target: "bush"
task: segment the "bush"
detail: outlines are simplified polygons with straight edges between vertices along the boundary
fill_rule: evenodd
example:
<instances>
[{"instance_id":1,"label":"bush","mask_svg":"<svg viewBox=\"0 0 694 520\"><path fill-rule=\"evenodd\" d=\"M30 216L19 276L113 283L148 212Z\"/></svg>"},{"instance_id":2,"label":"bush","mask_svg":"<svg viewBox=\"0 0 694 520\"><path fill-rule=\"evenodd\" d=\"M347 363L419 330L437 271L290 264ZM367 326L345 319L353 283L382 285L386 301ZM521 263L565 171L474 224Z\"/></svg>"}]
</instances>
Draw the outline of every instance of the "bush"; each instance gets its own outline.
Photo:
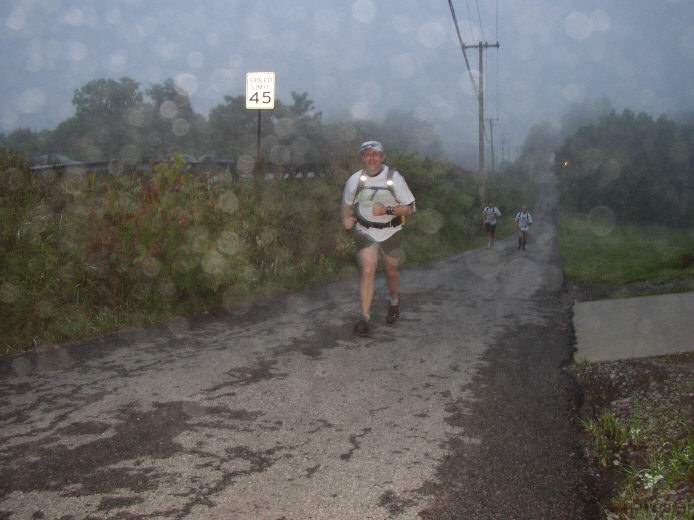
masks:
<instances>
[{"instance_id":1,"label":"bush","mask_svg":"<svg viewBox=\"0 0 694 520\"><path fill-rule=\"evenodd\" d=\"M127 325L141 325L173 315L187 315L341 277L356 274L352 236L342 230L339 216L343 184L349 174L340 170L320 178L264 181L249 177L232 182L223 174L209 180L193 176L182 161L155 165L145 174L129 173L109 174L67 170L64 174L38 176L17 156L6 149L1 158L0 259L0 311L4 317L0 326L5 352L15 352L32 346L82 338ZM403 173L417 198L418 212L407 220L405 247L409 266L464 249L480 234L478 187L471 176L452 165L415 156L393 155L389 161Z\"/></svg>"}]
</instances>

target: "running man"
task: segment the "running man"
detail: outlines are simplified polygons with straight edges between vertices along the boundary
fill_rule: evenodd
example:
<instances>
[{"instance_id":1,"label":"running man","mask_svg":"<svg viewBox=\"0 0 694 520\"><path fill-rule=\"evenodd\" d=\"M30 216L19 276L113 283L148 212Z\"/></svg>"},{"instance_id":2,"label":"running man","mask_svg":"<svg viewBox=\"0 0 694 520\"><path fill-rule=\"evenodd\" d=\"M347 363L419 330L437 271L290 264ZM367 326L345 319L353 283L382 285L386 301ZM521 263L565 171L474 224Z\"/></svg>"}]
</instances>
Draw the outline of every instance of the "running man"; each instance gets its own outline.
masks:
<instances>
[{"instance_id":1,"label":"running man","mask_svg":"<svg viewBox=\"0 0 694 520\"><path fill-rule=\"evenodd\" d=\"M357 255L361 271L359 283L361 316L354 329L358 335L367 335L369 331L370 313L374 295L375 277L379 255L382 259L390 300L386 320L387 324L393 324L399 317L399 291L400 279L398 261L403 218L415 212L415 199L405 180L399 172L384 164L384 148L379 141L367 141L362 144L359 151L364 167L350 176L345 184L342 199L342 222L346 230L354 230L358 251Z\"/></svg>"},{"instance_id":2,"label":"running man","mask_svg":"<svg viewBox=\"0 0 694 520\"><path fill-rule=\"evenodd\" d=\"M483 219L485 227L487 240L487 248L493 247L495 236L495 230L497 222L497 218L501 217L501 213L498 208L494 205L492 201L489 201L487 206L483 210Z\"/></svg>"},{"instance_id":3,"label":"running man","mask_svg":"<svg viewBox=\"0 0 694 520\"><path fill-rule=\"evenodd\" d=\"M523 205L520 212L518 212L515 218L517 229L519 230L518 245L518 249L526 250L525 248L530 227L533 222L531 214L527 210L527 206Z\"/></svg>"}]
</instances>

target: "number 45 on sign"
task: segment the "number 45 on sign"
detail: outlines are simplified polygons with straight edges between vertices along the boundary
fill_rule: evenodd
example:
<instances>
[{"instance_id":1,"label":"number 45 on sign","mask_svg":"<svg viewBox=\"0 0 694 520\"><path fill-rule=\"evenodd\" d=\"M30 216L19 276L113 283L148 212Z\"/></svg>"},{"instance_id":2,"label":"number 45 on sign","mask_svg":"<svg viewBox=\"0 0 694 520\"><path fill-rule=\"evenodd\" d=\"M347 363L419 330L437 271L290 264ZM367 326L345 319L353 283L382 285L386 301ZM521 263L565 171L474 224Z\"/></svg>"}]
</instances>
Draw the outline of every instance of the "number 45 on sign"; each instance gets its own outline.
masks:
<instances>
[{"instance_id":1,"label":"number 45 on sign","mask_svg":"<svg viewBox=\"0 0 694 520\"><path fill-rule=\"evenodd\" d=\"M273 109L275 96L275 72L250 72L246 74L246 109Z\"/></svg>"}]
</instances>

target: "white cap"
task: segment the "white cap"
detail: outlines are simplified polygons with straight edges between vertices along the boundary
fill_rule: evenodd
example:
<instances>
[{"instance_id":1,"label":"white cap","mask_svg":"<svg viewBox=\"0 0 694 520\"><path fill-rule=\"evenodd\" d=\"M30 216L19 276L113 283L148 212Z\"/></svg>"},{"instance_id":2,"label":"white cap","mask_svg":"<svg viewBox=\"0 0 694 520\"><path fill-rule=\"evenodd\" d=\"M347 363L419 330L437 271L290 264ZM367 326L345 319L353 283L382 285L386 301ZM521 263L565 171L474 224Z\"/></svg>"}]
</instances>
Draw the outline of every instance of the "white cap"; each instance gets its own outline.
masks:
<instances>
[{"instance_id":1,"label":"white cap","mask_svg":"<svg viewBox=\"0 0 694 520\"><path fill-rule=\"evenodd\" d=\"M362 143L359 150L360 154L364 152L369 149L373 149L381 153L384 153L384 149L382 144L380 142L376 141L367 141L363 143Z\"/></svg>"}]
</instances>

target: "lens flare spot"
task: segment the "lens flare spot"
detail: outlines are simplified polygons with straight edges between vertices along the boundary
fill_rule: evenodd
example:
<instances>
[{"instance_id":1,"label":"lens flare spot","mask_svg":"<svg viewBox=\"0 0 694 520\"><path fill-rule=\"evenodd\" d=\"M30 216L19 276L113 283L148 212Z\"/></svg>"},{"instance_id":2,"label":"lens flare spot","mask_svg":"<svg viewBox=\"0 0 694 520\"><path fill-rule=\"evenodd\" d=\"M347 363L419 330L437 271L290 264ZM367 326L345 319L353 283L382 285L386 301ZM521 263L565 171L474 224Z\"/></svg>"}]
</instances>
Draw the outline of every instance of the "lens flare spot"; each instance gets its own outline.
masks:
<instances>
[{"instance_id":1,"label":"lens flare spot","mask_svg":"<svg viewBox=\"0 0 694 520\"><path fill-rule=\"evenodd\" d=\"M404 250L400 248L396 249L394 249L390 252L390 256L391 256L397 259L399 265L403 265L406 261L406 254Z\"/></svg>"},{"instance_id":2,"label":"lens flare spot","mask_svg":"<svg viewBox=\"0 0 694 520\"><path fill-rule=\"evenodd\" d=\"M299 137L292 142L291 147L292 153L299 155L297 156L302 156L308 153L311 148L311 143L308 138L303 137Z\"/></svg>"},{"instance_id":3,"label":"lens flare spot","mask_svg":"<svg viewBox=\"0 0 694 520\"><path fill-rule=\"evenodd\" d=\"M127 56L124 50L117 50L109 55L106 59L104 64L106 68L115 73L125 73L127 66Z\"/></svg>"},{"instance_id":4,"label":"lens flare spot","mask_svg":"<svg viewBox=\"0 0 694 520\"><path fill-rule=\"evenodd\" d=\"M352 117L356 119L364 119L368 118L369 114L369 108L368 104L362 101L360 101L353 104L350 110Z\"/></svg>"},{"instance_id":5,"label":"lens flare spot","mask_svg":"<svg viewBox=\"0 0 694 520\"><path fill-rule=\"evenodd\" d=\"M146 257L142 262L142 271L146 276L151 277L156 277L159 273L161 268L160 263L156 258L152 257Z\"/></svg>"},{"instance_id":6,"label":"lens flare spot","mask_svg":"<svg viewBox=\"0 0 694 520\"><path fill-rule=\"evenodd\" d=\"M503 255L501 248L493 248L480 251L480 255L468 255L464 257L467 267L478 277L487 280L494 279L502 270L505 264L506 259Z\"/></svg>"},{"instance_id":7,"label":"lens flare spot","mask_svg":"<svg viewBox=\"0 0 694 520\"><path fill-rule=\"evenodd\" d=\"M217 202L218 207L223 211L228 214L232 214L236 212L239 207L239 203L238 199L234 193L230 191L227 191L219 195Z\"/></svg>"},{"instance_id":8,"label":"lens flare spot","mask_svg":"<svg viewBox=\"0 0 694 520\"><path fill-rule=\"evenodd\" d=\"M352 16L358 21L362 23L370 23L373 19L376 13L376 8L371 0L357 0L352 6Z\"/></svg>"},{"instance_id":9,"label":"lens flare spot","mask_svg":"<svg viewBox=\"0 0 694 520\"><path fill-rule=\"evenodd\" d=\"M133 164L137 163L140 159L141 154L139 148L132 144L128 144L123 147L120 157L120 161L125 164Z\"/></svg>"},{"instance_id":10,"label":"lens flare spot","mask_svg":"<svg viewBox=\"0 0 694 520\"><path fill-rule=\"evenodd\" d=\"M224 273L226 266L226 260L223 254L221 253L216 249L209 249L203 256L201 263L202 269L208 274L215 276L220 276Z\"/></svg>"},{"instance_id":11,"label":"lens flare spot","mask_svg":"<svg viewBox=\"0 0 694 520\"><path fill-rule=\"evenodd\" d=\"M76 7L68 9L62 16L62 21L68 25L77 26L81 25L85 23L85 16L83 11Z\"/></svg>"},{"instance_id":12,"label":"lens flare spot","mask_svg":"<svg viewBox=\"0 0 694 520\"><path fill-rule=\"evenodd\" d=\"M187 318L183 317L174 317L166 323L168 329L175 337L180 337L186 334L190 329L190 322Z\"/></svg>"},{"instance_id":13,"label":"lens flare spot","mask_svg":"<svg viewBox=\"0 0 694 520\"><path fill-rule=\"evenodd\" d=\"M422 46L428 49L435 49L442 45L445 40L446 32L440 23L436 22L428 22L421 26L418 31L418 39Z\"/></svg>"},{"instance_id":14,"label":"lens flare spot","mask_svg":"<svg viewBox=\"0 0 694 520\"><path fill-rule=\"evenodd\" d=\"M242 242L239 236L232 231L224 230L216 242L216 247L218 251L226 255L235 255L240 253L242 248Z\"/></svg>"},{"instance_id":15,"label":"lens flare spot","mask_svg":"<svg viewBox=\"0 0 694 520\"><path fill-rule=\"evenodd\" d=\"M320 32L331 33L336 33L340 28L340 20L338 15L333 11L326 9L320 9L314 13L314 25L316 30Z\"/></svg>"},{"instance_id":16,"label":"lens flare spot","mask_svg":"<svg viewBox=\"0 0 694 520\"><path fill-rule=\"evenodd\" d=\"M580 12L574 11L567 16L565 20L565 33L571 38L579 41L587 39L591 34L593 30L593 25L591 19L586 15Z\"/></svg>"},{"instance_id":17,"label":"lens flare spot","mask_svg":"<svg viewBox=\"0 0 694 520\"><path fill-rule=\"evenodd\" d=\"M24 173L19 168L11 167L3 172L4 180L3 178L4 186L11 191L15 191L23 186L24 182Z\"/></svg>"},{"instance_id":18,"label":"lens flare spot","mask_svg":"<svg viewBox=\"0 0 694 520\"><path fill-rule=\"evenodd\" d=\"M180 95L184 96L188 96L192 95L196 92L198 87L198 83L197 79L193 74L187 73L182 73L177 75L174 82L176 90Z\"/></svg>"},{"instance_id":19,"label":"lens flare spot","mask_svg":"<svg viewBox=\"0 0 694 520\"><path fill-rule=\"evenodd\" d=\"M296 121L292 118L287 117L283 117L278 119L274 121L273 128L275 133L278 138L282 139L286 139L292 137L296 132Z\"/></svg>"},{"instance_id":20,"label":"lens flare spot","mask_svg":"<svg viewBox=\"0 0 694 520\"><path fill-rule=\"evenodd\" d=\"M17 285L11 282L5 281L0 286L0 300L4 303L10 304L18 301L22 293L21 288Z\"/></svg>"},{"instance_id":21,"label":"lens flare spot","mask_svg":"<svg viewBox=\"0 0 694 520\"><path fill-rule=\"evenodd\" d=\"M228 86L234 83L235 77L234 71L230 69L215 69L210 76L210 89L215 92L227 92Z\"/></svg>"},{"instance_id":22,"label":"lens flare spot","mask_svg":"<svg viewBox=\"0 0 694 520\"><path fill-rule=\"evenodd\" d=\"M505 293L510 296L515 296L521 298L527 298L527 287L535 287L541 285L543 278L543 272L535 262L529 259L521 258L512 261L508 264L506 269L502 271L503 279L501 285Z\"/></svg>"},{"instance_id":23,"label":"lens flare spot","mask_svg":"<svg viewBox=\"0 0 694 520\"><path fill-rule=\"evenodd\" d=\"M26 19L26 15L22 9L14 9L6 21L6 27L12 30L19 31L23 30L25 28L27 20Z\"/></svg>"},{"instance_id":24,"label":"lens flare spot","mask_svg":"<svg viewBox=\"0 0 694 520\"><path fill-rule=\"evenodd\" d=\"M141 127L144 126L146 119L146 113L145 108L139 107L129 109L126 115L126 118L129 125L137 127Z\"/></svg>"},{"instance_id":25,"label":"lens flare spot","mask_svg":"<svg viewBox=\"0 0 694 520\"><path fill-rule=\"evenodd\" d=\"M172 132L177 136L181 137L187 135L190 129L190 124L187 120L182 118L178 118L173 122L172 127Z\"/></svg>"},{"instance_id":26,"label":"lens flare spot","mask_svg":"<svg viewBox=\"0 0 694 520\"><path fill-rule=\"evenodd\" d=\"M19 357L12 360L11 364L13 372L20 377L29 376L33 371L31 363L27 358L23 357Z\"/></svg>"},{"instance_id":27,"label":"lens flare spot","mask_svg":"<svg viewBox=\"0 0 694 520\"><path fill-rule=\"evenodd\" d=\"M250 175L253 173L255 166L255 158L248 154L243 154L238 158L236 166L239 173L243 175Z\"/></svg>"},{"instance_id":28,"label":"lens flare spot","mask_svg":"<svg viewBox=\"0 0 694 520\"><path fill-rule=\"evenodd\" d=\"M564 99L570 102L577 103L583 100L585 97L583 89L579 84L571 83L562 88L561 92Z\"/></svg>"},{"instance_id":29,"label":"lens flare spot","mask_svg":"<svg viewBox=\"0 0 694 520\"><path fill-rule=\"evenodd\" d=\"M597 10L592 12L590 17L591 19L593 29L597 31L603 32L607 32L611 27L611 19L608 13L602 10Z\"/></svg>"},{"instance_id":30,"label":"lens flare spot","mask_svg":"<svg viewBox=\"0 0 694 520\"><path fill-rule=\"evenodd\" d=\"M65 193L75 196L87 191L88 187L88 180L81 172L77 171L74 172L68 171L64 176L60 184L61 190Z\"/></svg>"},{"instance_id":31,"label":"lens flare spot","mask_svg":"<svg viewBox=\"0 0 694 520\"><path fill-rule=\"evenodd\" d=\"M411 54L400 54L392 57L390 63L391 72L393 76L401 78L409 78L415 75L416 67L415 62Z\"/></svg>"},{"instance_id":32,"label":"lens flare spot","mask_svg":"<svg viewBox=\"0 0 694 520\"><path fill-rule=\"evenodd\" d=\"M205 62L204 55L200 52L196 51L188 54L187 61L188 65L192 68L202 68L204 65L204 60Z\"/></svg>"},{"instance_id":33,"label":"lens flare spot","mask_svg":"<svg viewBox=\"0 0 694 520\"><path fill-rule=\"evenodd\" d=\"M444 223L444 218L438 211L431 209L426 209L417 213L416 216L417 227L427 234L434 234L440 231Z\"/></svg>"},{"instance_id":34,"label":"lens flare spot","mask_svg":"<svg viewBox=\"0 0 694 520\"><path fill-rule=\"evenodd\" d=\"M167 100L160 104L159 112L162 117L168 119L172 119L177 115L178 109L175 103L171 100Z\"/></svg>"},{"instance_id":35,"label":"lens flare spot","mask_svg":"<svg viewBox=\"0 0 694 520\"><path fill-rule=\"evenodd\" d=\"M119 25L122 21L122 15L120 10L116 8L112 9L109 9L106 15L106 19L110 24L115 25Z\"/></svg>"},{"instance_id":36,"label":"lens flare spot","mask_svg":"<svg viewBox=\"0 0 694 520\"><path fill-rule=\"evenodd\" d=\"M222 303L225 309L230 313L239 316L247 314L250 310L252 306L250 303L242 301L234 288L227 288L224 292L222 298Z\"/></svg>"},{"instance_id":37,"label":"lens flare spot","mask_svg":"<svg viewBox=\"0 0 694 520\"><path fill-rule=\"evenodd\" d=\"M80 42L74 42L68 46L67 54L70 59L74 61L83 61L87 56L88 52L87 47L84 43Z\"/></svg>"},{"instance_id":38,"label":"lens flare spot","mask_svg":"<svg viewBox=\"0 0 694 520\"><path fill-rule=\"evenodd\" d=\"M20 112L30 114L38 113L45 108L47 97L44 91L38 88L28 88L21 93L17 102L17 107Z\"/></svg>"},{"instance_id":39,"label":"lens flare spot","mask_svg":"<svg viewBox=\"0 0 694 520\"><path fill-rule=\"evenodd\" d=\"M672 145L670 150L669 155L671 159L675 164L682 165L686 164L690 160L690 156L688 147L683 141L678 141Z\"/></svg>"},{"instance_id":40,"label":"lens flare spot","mask_svg":"<svg viewBox=\"0 0 694 520\"><path fill-rule=\"evenodd\" d=\"M597 206L588 213L587 220L590 231L599 236L604 236L610 233L614 228L616 224L616 218L614 212L609 208L605 206Z\"/></svg>"}]
</instances>

